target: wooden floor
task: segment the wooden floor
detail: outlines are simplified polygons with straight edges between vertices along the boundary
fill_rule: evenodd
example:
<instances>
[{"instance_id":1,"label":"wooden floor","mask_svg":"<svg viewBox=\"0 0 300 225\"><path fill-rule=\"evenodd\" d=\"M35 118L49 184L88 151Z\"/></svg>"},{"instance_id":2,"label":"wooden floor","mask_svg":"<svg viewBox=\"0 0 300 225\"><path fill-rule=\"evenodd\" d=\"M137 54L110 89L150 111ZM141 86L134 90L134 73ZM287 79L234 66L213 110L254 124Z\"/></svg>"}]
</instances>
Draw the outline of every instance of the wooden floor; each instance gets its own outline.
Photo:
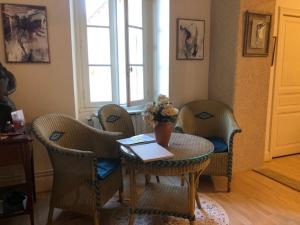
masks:
<instances>
[{"instance_id":1,"label":"wooden floor","mask_svg":"<svg viewBox=\"0 0 300 225\"><path fill-rule=\"evenodd\" d=\"M274 171L282 174L288 177L298 181L300 182L300 166L297 165L300 165L300 154L295 154L297 155L292 155L288 156L275 158L269 162L266 162L263 167L264 168L272 169Z\"/></svg>"},{"instance_id":2,"label":"wooden floor","mask_svg":"<svg viewBox=\"0 0 300 225\"><path fill-rule=\"evenodd\" d=\"M221 204L226 211L229 217L231 225L300 225L300 193L252 171L234 174L231 193L225 192L226 188L226 179L219 177L212 180L207 177L201 179L199 192L204 193L214 199ZM54 225L93 225L92 219L88 217L72 213L61 212L60 210L56 210L54 217L55 220ZM38 199L35 205L35 225L45 225L48 211L49 193L38 194ZM18 217L0 220L0 225L30 225L28 216L20 216ZM162 182L180 183L178 178L161 178ZM143 188L144 177L141 175L138 179L139 186ZM125 183L126 191L128 188L128 177L125 177ZM300 171L300 163L297 170Z\"/></svg>"}]
</instances>

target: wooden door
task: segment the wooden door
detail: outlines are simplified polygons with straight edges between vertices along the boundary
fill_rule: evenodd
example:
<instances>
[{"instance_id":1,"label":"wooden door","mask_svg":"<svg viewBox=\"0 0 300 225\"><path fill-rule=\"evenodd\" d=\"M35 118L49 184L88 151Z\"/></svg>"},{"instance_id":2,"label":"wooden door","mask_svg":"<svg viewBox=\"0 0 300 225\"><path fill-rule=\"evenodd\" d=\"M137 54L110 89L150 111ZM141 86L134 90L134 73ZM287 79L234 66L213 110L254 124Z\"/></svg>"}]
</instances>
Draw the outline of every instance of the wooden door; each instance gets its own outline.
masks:
<instances>
[{"instance_id":1,"label":"wooden door","mask_svg":"<svg viewBox=\"0 0 300 225\"><path fill-rule=\"evenodd\" d=\"M271 133L271 151L272 157L287 155L300 152L300 11L281 8L279 14L278 40L275 70L275 83L273 97Z\"/></svg>"}]
</instances>

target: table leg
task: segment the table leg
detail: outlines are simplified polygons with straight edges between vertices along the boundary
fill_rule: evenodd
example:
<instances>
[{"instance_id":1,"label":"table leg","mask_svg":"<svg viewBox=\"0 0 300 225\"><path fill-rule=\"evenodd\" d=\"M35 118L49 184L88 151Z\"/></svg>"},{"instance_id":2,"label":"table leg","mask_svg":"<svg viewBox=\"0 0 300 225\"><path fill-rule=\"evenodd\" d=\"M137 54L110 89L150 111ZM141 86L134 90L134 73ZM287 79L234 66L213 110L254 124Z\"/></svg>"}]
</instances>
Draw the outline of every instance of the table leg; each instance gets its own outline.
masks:
<instances>
[{"instance_id":1,"label":"table leg","mask_svg":"<svg viewBox=\"0 0 300 225\"><path fill-rule=\"evenodd\" d=\"M31 165L32 181L33 193L33 197L35 203L36 201L36 193L35 180L34 165L34 161L33 148L32 143L28 144L30 145L31 159Z\"/></svg>"},{"instance_id":2,"label":"table leg","mask_svg":"<svg viewBox=\"0 0 300 225\"><path fill-rule=\"evenodd\" d=\"M188 192L189 202L188 200L189 204L189 210L191 215L196 216L194 215L195 207L195 194L196 190L195 183L196 185L195 178L195 173L189 173L189 185L188 190L189 194ZM194 224L192 219L191 221L190 219L190 224Z\"/></svg>"},{"instance_id":3,"label":"table leg","mask_svg":"<svg viewBox=\"0 0 300 225\"><path fill-rule=\"evenodd\" d=\"M130 175L130 212L128 225L133 225L134 223L135 216L135 212L136 196L136 192L135 175L135 171L134 169L130 169L129 173Z\"/></svg>"},{"instance_id":4,"label":"table leg","mask_svg":"<svg viewBox=\"0 0 300 225\"><path fill-rule=\"evenodd\" d=\"M145 174L145 185L148 185L149 184L151 180L151 176L149 174Z\"/></svg>"},{"instance_id":5,"label":"table leg","mask_svg":"<svg viewBox=\"0 0 300 225\"><path fill-rule=\"evenodd\" d=\"M197 206L200 210L201 209L201 205L199 196L197 191L199 186L199 181L201 173L202 172L199 172L195 174L195 195Z\"/></svg>"},{"instance_id":6,"label":"table leg","mask_svg":"<svg viewBox=\"0 0 300 225\"><path fill-rule=\"evenodd\" d=\"M33 196L32 177L31 160L31 156L30 152L29 154L27 153L31 151L27 151L30 149L26 149L29 147L27 143L26 144L22 144L21 148L22 162L25 174L26 186L26 188L27 198L28 196L26 210L30 215L31 225L34 225L33 203Z\"/></svg>"}]
</instances>

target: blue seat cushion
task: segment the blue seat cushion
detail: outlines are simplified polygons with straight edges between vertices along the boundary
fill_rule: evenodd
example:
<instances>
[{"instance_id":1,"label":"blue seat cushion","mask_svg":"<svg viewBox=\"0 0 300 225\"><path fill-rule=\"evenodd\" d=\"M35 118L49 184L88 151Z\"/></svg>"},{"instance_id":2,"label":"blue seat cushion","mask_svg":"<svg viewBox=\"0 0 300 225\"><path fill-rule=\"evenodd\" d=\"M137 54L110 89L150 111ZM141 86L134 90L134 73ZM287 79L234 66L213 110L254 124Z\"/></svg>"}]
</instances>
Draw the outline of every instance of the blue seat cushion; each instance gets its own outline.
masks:
<instances>
[{"instance_id":1,"label":"blue seat cushion","mask_svg":"<svg viewBox=\"0 0 300 225\"><path fill-rule=\"evenodd\" d=\"M226 152L228 151L228 147L224 140L222 138L213 136L214 137L208 137L207 139L213 143L214 147L214 153L219 153Z\"/></svg>"},{"instance_id":2,"label":"blue seat cushion","mask_svg":"<svg viewBox=\"0 0 300 225\"><path fill-rule=\"evenodd\" d=\"M97 175L98 179L102 180L109 176L112 172L120 166L120 161L119 159L103 158L99 158L97 162Z\"/></svg>"}]
</instances>

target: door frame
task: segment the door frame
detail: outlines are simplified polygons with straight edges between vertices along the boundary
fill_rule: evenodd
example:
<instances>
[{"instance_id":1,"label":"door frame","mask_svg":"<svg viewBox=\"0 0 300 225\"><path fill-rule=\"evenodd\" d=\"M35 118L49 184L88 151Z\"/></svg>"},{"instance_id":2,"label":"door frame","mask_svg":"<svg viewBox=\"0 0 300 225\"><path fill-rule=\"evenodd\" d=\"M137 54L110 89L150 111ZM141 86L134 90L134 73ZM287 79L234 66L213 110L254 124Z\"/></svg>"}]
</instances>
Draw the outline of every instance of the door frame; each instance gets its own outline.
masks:
<instances>
[{"instance_id":1,"label":"door frame","mask_svg":"<svg viewBox=\"0 0 300 225\"><path fill-rule=\"evenodd\" d=\"M273 51L274 57L273 65L271 65L270 75L269 86L268 97L266 125L265 147L265 151L264 158L265 161L269 161L272 160L273 155L272 154L271 146L272 124L272 117L273 113L275 89L276 73L277 52L278 42L278 35L280 23L280 18L286 14L293 14L295 13L300 14L300 9L292 9L278 6L276 9L275 17L273 38L275 38L275 43Z\"/></svg>"}]
</instances>

